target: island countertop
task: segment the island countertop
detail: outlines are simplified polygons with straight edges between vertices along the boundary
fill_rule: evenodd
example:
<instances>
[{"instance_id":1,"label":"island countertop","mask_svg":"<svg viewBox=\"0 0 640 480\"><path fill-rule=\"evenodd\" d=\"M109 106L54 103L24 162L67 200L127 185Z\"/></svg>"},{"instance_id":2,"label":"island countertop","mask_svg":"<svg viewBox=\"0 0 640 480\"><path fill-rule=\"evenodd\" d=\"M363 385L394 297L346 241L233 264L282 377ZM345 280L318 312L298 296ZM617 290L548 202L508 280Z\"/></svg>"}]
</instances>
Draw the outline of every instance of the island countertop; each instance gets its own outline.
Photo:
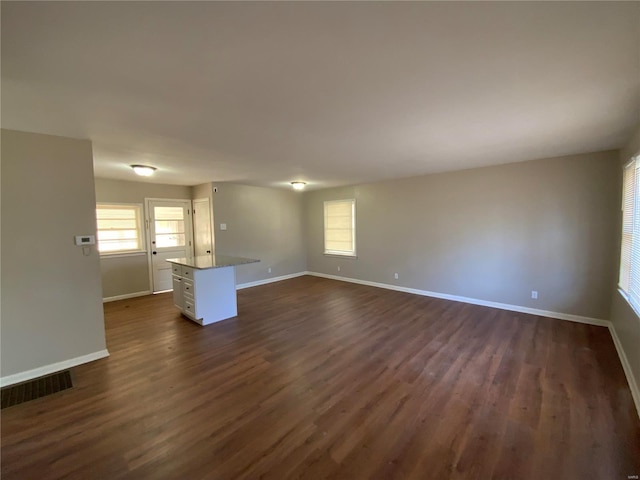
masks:
<instances>
[{"instance_id":1,"label":"island countertop","mask_svg":"<svg viewBox=\"0 0 640 480\"><path fill-rule=\"evenodd\" d=\"M167 262L180 265L202 270L216 268L220 268L239 265L259 262L261 260L242 257L238 257L215 254L211 254L209 255L197 256L178 258L166 259Z\"/></svg>"}]
</instances>

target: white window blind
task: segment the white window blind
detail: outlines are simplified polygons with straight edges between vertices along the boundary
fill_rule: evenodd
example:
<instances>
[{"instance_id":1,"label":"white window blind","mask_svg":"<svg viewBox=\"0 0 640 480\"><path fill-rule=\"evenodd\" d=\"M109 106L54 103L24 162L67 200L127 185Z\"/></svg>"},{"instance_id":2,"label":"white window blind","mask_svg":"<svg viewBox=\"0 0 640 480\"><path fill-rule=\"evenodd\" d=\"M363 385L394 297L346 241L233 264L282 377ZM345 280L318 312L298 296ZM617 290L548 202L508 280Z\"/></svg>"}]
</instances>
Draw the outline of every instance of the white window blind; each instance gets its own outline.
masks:
<instances>
[{"instance_id":1,"label":"white window blind","mask_svg":"<svg viewBox=\"0 0 640 480\"><path fill-rule=\"evenodd\" d=\"M636 157L624 167L623 182L622 227L621 253L619 287L626 295L629 302L636 310L640 312L640 157Z\"/></svg>"},{"instance_id":2,"label":"white window blind","mask_svg":"<svg viewBox=\"0 0 640 480\"><path fill-rule=\"evenodd\" d=\"M355 199L346 200L324 201L324 253L327 254L351 256L355 256L356 252L355 245Z\"/></svg>"},{"instance_id":3,"label":"white window blind","mask_svg":"<svg viewBox=\"0 0 640 480\"><path fill-rule=\"evenodd\" d=\"M141 213L141 205L135 204L98 204L96 209L98 241L98 249L101 254L120 253L139 252L144 251L144 246Z\"/></svg>"}]
</instances>

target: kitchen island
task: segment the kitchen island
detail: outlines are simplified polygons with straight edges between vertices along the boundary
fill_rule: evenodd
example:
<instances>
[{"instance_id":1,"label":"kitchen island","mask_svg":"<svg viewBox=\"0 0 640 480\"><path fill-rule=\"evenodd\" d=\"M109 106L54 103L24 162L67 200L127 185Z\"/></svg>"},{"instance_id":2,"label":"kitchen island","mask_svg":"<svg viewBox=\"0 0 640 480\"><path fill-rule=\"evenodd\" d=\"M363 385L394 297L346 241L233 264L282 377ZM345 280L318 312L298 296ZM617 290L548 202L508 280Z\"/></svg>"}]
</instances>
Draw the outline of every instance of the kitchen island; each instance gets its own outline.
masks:
<instances>
[{"instance_id":1,"label":"kitchen island","mask_svg":"<svg viewBox=\"0 0 640 480\"><path fill-rule=\"evenodd\" d=\"M235 270L236 266L260 261L255 259L212 254L202 256L168 259L172 266L173 298L174 304L186 317L203 326L236 316L237 312L236 279Z\"/></svg>"}]
</instances>

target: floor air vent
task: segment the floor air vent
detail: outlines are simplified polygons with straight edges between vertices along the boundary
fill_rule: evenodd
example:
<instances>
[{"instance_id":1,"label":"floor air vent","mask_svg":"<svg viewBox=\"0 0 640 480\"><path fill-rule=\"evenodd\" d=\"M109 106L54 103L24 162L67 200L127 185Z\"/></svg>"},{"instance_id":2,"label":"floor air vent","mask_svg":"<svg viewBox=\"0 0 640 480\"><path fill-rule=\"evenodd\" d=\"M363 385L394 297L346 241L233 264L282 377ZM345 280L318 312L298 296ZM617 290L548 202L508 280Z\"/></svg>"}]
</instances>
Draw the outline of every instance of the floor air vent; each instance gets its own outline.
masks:
<instances>
[{"instance_id":1,"label":"floor air vent","mask_svg":"<svg viewBox=\"0 0 640 480\"><path fill-rule=\"evenodd\" d=\"M22 383L6 387L1 390L1 407L2 409L23 403L71 388L73 387L71 375L71 371L67 370Z\"/></svg>"}]
</instances>

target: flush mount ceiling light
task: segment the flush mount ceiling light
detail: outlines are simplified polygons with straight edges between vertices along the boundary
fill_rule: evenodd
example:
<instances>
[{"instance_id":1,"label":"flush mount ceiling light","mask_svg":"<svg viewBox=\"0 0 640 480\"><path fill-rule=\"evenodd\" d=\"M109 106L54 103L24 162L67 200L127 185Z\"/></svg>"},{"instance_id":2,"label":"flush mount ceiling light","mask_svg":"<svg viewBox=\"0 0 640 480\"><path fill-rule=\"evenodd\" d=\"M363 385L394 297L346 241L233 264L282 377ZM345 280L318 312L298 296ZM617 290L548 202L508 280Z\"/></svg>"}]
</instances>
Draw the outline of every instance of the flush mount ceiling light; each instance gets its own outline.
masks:
<instances>
[{"instance_id":1,"label":"flush mount ceiling light","mask_svg":"<svg viewBox=\"0 0 640 480\"><path fill-rule=\"evenodd\" d=\"M134 172L138 175L147 177L153 175L156 169L157 168L149 166L143 165L131 165L131 168L133 168Z\"/></svg>"},{"instance_id":2,"label":"flush mount ceiling light","mask_svg":"<svg viewBox=\"0 0 640 480\"><path fill-rule=\"evenodd\" d=\"M298 181L293 181L295 182L291 182L291 184L295 190L302 190L305 188L306 182Z\"/></svg>"}]
</instances>

